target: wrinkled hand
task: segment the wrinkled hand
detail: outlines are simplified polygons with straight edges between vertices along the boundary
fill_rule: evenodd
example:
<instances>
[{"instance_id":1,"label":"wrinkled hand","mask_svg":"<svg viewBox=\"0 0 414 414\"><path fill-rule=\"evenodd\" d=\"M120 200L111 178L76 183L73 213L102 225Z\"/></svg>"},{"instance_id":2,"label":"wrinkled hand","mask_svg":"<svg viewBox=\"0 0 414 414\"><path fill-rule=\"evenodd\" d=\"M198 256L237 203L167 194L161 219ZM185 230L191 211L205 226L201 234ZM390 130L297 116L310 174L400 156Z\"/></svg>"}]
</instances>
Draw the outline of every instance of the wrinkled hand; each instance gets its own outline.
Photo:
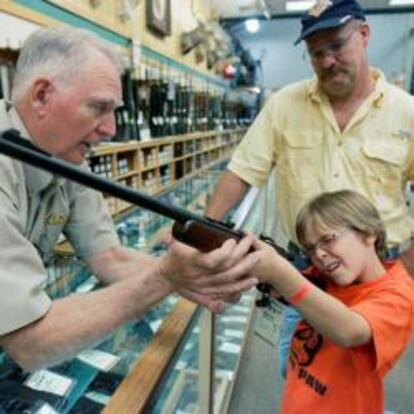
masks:
<instances>
[{"instance_id":1,"label":"wrinkled hand","mask_svg":"<svg viewBox=\"0 0 414 414\"><path fill-rule=\"evenodd\" d=\"M258 259L253 255L248 253L254 239L250 236L244 238L238 243L234 240L227 240L220 248L208 253L202 253L175 240L170 246L169 252L160 259L159 266L160 274L171 284L174 290L178 290L182 295L191 300L201 304L216 312L222 311L228 301L234 302L238 300L241 292L248 290L257 284L258 280L254 277L249 276Z\"/></svg>"}]
</instances>

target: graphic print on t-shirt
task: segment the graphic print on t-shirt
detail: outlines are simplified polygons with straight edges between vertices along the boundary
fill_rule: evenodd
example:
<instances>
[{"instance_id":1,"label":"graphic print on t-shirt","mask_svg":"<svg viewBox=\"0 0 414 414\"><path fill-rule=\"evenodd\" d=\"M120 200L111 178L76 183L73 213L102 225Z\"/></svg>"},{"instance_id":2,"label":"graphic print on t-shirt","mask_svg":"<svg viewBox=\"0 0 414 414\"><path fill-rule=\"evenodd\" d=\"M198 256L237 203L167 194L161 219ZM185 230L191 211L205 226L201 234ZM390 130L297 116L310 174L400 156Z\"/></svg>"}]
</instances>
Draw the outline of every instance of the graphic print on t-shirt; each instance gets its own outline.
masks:
<instances>
[{"instance_id":1,"label":"graphic print on t-shirt","mask_svg":"<svg viewBox=\"0 0 414 414\"><path fill-rule=\"evenodd\" d=\"M304 321L302 321L295 333L292 340L290 353L289 357L289 361L293 371L294 371L293 375L297 375L299 379L303 380L306 385L313 389L313 391L322 396L324 395L327 389L327 386L318 380L315 376L311 374L307 368L311 366L322 346L324 341L323 337Z\"/></svg>"},{"instance_id":2,"label":"graphic print on t-shirt","mask_svg":"<svg viewBox=\"0 0 414 414\"><path fill-rule=\"evenodd\" d=\"M300 327L295 333L293 337L290 354L291 365L292 364L294 368L296 365L303 366L309 366L313 361L316 355L320 349L323 343L323 337L318 333L309 325L303 321L300 326Z\"/></svg>"}]
</instances>

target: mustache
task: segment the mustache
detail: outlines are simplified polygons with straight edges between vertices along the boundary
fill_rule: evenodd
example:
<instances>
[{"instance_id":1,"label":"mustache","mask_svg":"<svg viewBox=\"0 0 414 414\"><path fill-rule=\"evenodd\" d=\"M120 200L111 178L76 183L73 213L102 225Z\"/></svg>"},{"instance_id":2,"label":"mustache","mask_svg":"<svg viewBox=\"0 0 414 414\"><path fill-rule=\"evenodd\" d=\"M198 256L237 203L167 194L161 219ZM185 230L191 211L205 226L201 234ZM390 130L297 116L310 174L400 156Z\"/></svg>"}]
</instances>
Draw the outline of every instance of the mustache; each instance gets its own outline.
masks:
<instances>
[{"instance_id":1,"label":"mustache","mask_svg":"<svg viewBox=\"0 0 414 414\"><path fill-rule=\"evenodd\" d=\"M340 73L347 74L348 72L346 69L342 68L330 68L326 69L323 69L319 71L319 77L322 79L328 79L335 76Z\"/></svg>"}]
</instances>

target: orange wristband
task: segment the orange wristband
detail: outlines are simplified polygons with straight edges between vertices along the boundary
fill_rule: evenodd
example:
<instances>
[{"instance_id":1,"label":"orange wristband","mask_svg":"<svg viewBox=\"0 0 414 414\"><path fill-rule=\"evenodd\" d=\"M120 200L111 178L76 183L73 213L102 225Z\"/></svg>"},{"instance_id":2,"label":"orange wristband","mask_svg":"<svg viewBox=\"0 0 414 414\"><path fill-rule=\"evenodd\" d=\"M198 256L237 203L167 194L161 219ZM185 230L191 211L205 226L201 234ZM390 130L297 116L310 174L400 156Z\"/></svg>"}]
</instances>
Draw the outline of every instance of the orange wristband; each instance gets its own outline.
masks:
<instances>
[{"instance_id":1,"label":"orange wristband","mask_svg":"<svg viewBox=\"0 0 414 414\"><path fill-rule=\"evenodd\" d=\"M296 306L309 294L313 287L313 286L314 285L307 281L304 281L300 286L297 292L287 299L290 304L294 306Z\"/></svg>"}]
</instances>

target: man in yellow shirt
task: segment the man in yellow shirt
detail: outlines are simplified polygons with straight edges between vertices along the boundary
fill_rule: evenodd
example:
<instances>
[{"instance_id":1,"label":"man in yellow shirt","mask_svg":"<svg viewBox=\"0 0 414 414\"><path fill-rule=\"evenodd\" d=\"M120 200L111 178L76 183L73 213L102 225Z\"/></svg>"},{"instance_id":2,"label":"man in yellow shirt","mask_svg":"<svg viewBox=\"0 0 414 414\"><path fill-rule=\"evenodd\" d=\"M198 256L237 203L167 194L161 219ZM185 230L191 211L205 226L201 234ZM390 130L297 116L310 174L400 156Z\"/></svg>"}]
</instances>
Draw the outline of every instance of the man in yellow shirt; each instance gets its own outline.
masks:
<instances>
[{"instance_id":1,"label":"man in yellow shirt","mask_svg":"<svg viewBox=\"0 0 414 414\"><path fill-rule=\"evenodd\" d=\"M380 71L369 66L367 53L370 31L363 10L357 2L352 0L319 1L301 18L302 30L297 43L304 39L316 78L295 83L282 88L269 99L237 149L211 200L207 213L210 217L221 218L242 198L249 186L262 186L267 180L273 168L277 177L277 210L284 234L290 242L291 250L296 251L295 228L296 215L306 201L322 192L351 189L362 193L377 207L386 226L388 257L396 257L408 249L413 232L414 223L408 212L404 192L407 182L414 178L414 100L409 94L387 82ZM283 351L282 361L287 359ZM289 343L280 346L288 347Z\"/></svg>"}]
</instances>

